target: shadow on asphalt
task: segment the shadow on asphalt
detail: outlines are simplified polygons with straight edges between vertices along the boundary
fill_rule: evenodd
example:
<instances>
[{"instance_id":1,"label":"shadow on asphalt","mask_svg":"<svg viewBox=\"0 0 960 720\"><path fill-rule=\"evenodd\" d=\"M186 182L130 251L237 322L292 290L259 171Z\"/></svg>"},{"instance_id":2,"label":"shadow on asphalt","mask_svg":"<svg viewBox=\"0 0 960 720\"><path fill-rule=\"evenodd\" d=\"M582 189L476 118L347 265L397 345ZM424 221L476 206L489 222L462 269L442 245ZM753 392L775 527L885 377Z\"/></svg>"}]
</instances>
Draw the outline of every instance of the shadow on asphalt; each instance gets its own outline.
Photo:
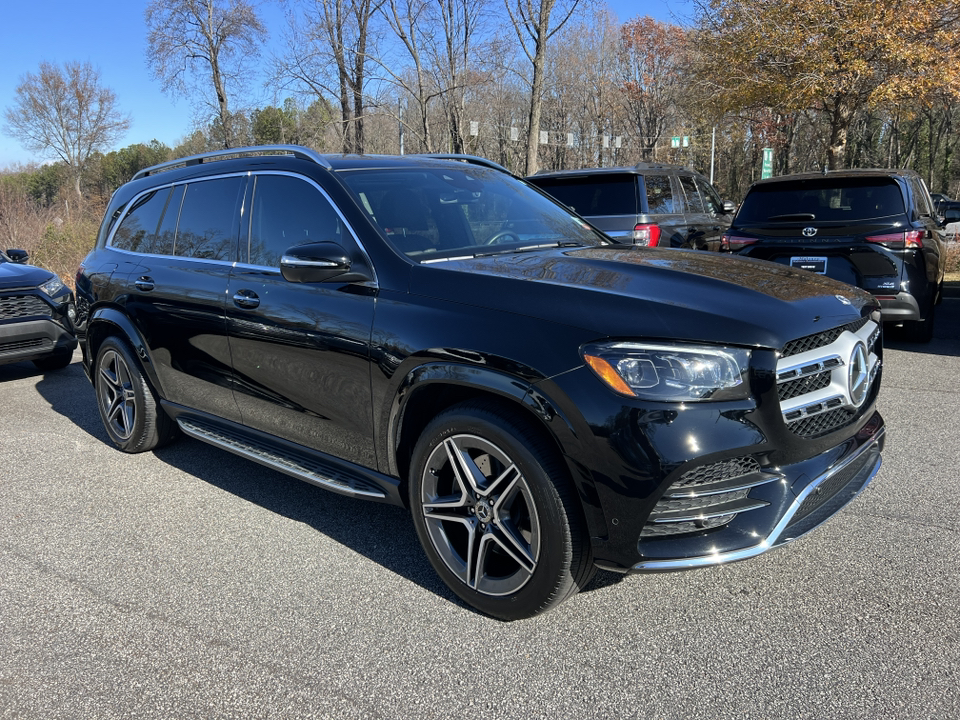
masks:
<instances>
[{"instance_id":1,"label":"shadow on asphalt","mask_svg":"<svg viewBox=\"0 0 960 720\"><path fill-rule=\"evenodd\" d=\"M168 466L291 520L302 523L368 559L449 601L473 611L445 586L432 569L421 548L408 511L403 508L350 498L319 488L195 440L181 436L176 442L154 451L153 455ZM0 366L0 383L37 376L36 389L53 410L67 418L82 430L102 442L104 453L119 453L109 443L96 408L94 392L78 361L65 369L44 375L29 362ZM624 576L600 570L584 592L590 592L619 582Z\"/></svg>"}]
</instances>

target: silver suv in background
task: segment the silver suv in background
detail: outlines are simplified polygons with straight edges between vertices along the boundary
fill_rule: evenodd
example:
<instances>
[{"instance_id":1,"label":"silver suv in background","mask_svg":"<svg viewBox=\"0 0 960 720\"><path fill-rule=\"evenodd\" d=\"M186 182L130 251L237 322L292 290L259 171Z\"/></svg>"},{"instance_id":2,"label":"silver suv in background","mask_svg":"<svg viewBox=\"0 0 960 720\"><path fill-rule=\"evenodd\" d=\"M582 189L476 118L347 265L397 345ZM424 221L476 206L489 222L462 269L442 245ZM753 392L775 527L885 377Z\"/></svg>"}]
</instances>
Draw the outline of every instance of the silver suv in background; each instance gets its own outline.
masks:
<instances>
[{"instance_id":1,"label":"silver suv in background","mask_svg":"<svg viewBox=\"0 0 960 720\"><path fill-rule=\"evenodd\" d=\"M631 167L597 168L540 173L525 179L571 208L617 242L641 245L718 251L723 234L729 226L735 209L733 203L724 201L706 178L695 171L675 165L641 163Z\"/></svg>"}]
</instances>

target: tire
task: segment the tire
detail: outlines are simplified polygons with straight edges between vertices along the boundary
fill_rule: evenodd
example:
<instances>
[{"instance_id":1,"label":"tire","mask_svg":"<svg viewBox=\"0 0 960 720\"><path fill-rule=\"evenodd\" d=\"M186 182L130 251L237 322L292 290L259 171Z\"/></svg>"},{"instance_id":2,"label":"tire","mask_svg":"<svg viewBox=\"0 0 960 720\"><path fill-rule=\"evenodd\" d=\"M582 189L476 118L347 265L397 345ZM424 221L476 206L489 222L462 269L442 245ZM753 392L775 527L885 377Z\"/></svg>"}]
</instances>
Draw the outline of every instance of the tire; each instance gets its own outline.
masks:
<instances>
[{"instance_id":1,"label":"tire","mask_svg":"<svg viewBox=\"0 0 960 720\"><path fill-rule=\"evenodd\" d=\"M928 310L923 320L905 323L905 326L909 340L918 343L928 343L932 340L934 327L936 304L932 299L929 305Z\"/></svg>"},{"instance_id":2,"label":"tire","mask_svg":"<svg viewBox=\"0 0 960 720\"><path fill-rule=\"evenodd\" d=\"M566 469L547 440L510 409L488 401L473 401L452 407L430 422L415 447L410 470L409 497L417 534L433 568L456 595L479 611L504 621L530 617L554 608L589 582L595 570L584 521Z\"/></svg>"},{"instance_id":3,"label":"tire","mask_svg":"<svg viewBox=\"0 0 960 720\"><path fill-rule=\"evenodd\" d=\"M73 351L49 355L50 356L33 360L33 364L42 372L47 372L60 370L65 368L71 364L73 357Z\"/></svg>"},{"instance_id":4,"label":"tire","mask_svg":"<svg viewBox=\"0 0 960 720\"><path fill-rule=\"evenodd\" d=\"M124 341L116 337L109 337L101 344L94 367L95 387L99 412L105 428L112 443L123 452L134 453L149 451L166 443L175 435L175 424L160 407L152 390L132 352Z\"/></svg>"}]
</instances>

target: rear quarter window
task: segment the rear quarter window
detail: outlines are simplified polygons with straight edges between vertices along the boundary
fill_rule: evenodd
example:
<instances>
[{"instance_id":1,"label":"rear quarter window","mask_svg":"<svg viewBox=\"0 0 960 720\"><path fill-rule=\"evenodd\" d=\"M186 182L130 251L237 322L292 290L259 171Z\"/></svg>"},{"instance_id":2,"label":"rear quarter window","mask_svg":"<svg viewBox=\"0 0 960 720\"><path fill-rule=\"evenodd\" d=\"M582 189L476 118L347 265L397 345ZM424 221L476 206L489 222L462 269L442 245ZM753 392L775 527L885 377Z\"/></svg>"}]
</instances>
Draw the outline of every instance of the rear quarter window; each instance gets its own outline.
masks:
<instances>
[{"instance_id":1,"label":"rear quarter window","mask_svg":"<svg viewBox=\"0 0 960 720\"><path fill-rule=\"evenodd\" d=\"M852 223L903 214L905 210L904 199L899 185L891 178L832 178L828 176L822 178L780 182L756 186L749 191L737 216L737 224L752 223L804 221L818 221Z\"/></svg>"}]
</instances>

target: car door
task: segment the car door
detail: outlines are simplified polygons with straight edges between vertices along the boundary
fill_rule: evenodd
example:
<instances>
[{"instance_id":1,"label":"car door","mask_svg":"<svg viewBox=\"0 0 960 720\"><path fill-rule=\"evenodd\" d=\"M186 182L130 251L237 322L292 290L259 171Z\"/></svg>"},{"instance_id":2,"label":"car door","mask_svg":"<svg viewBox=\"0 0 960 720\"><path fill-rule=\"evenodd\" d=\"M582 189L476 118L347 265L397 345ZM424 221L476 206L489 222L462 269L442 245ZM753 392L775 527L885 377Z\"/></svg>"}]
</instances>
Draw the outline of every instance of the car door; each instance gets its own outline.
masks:
<instances>
[{"instance_id":1,"label":"car door","mask_svg":"<svg viewBox=\"0 0 960 720\"><path fill-rule=\"evenodd\" d=\"M712 185L704 178L697 177L695 180L703 201L706 212L713 221L707 226L705 244L707 250L719 252L723 234L728 230L733 216L725 211L723 201Z\"/></svg>"},{"instance_id":2,"label":"car door","mask_svg":"<svg viewBox=\"0 0 960 720\"><path fill-rule=\"evenodd\" d=\"M359 262L366 262L359 243L325 192L314 181L291 173L267 172L254 175L250 216L241 250L241 259L229 277L226 312L238 403L245 426L369 467L376 467L373 439L370 376L370 341L376 298L374 283L335 282L299 283L286 281L280 271L280 257L291 247L316 242L336 242Z\"/></svg>"},{"instance_id":3,"label":"car door","mask_svg":"<svg viewBox=\"0 0 960 720\"><path fill-rule=\"evenodd\" d=\"M656 225L659 229L659 238L657 244L662 247L682 247L688 233L686 218L683 212L684 208L682 191L668 172L656 173L648 172L641 176L640 191L643 201L643 213L640 218L641 224Z\"/></svg>"},{"instance_id":4,"label":"car door","mask_svg":"<svg viewBox=\"0 0 960 720\"><path fill-rule=\"evenodd\" d=\"M677 179L682 189L686 205L685 211L686 219L686 237L681 247L704 250L710 249L710 242L714 242L716 249L719 249L720 233L714 218L708 211L697 185L696 179L691 175L680 174Z\"/></svg>"},{"instance_id":5,"label":"car door","mask_svg":"<svg viewBox=\"0 0 960 720\"><path fill-rule=\"evenodd\" d=\"M126 254L130 263L122 263L119 272L126 292L117 297L146 343L159 382L161 395L168 401L239 422L239 412L233 396L229 349L227 340L224 301L229 274L236 257L246 176L235 175L194 180L160 189L143 209L160 202L162 214L143 212L146 222L133 223L137 216L132 211L117 229L112 245Z\"/></svg>"}]
</instances>

